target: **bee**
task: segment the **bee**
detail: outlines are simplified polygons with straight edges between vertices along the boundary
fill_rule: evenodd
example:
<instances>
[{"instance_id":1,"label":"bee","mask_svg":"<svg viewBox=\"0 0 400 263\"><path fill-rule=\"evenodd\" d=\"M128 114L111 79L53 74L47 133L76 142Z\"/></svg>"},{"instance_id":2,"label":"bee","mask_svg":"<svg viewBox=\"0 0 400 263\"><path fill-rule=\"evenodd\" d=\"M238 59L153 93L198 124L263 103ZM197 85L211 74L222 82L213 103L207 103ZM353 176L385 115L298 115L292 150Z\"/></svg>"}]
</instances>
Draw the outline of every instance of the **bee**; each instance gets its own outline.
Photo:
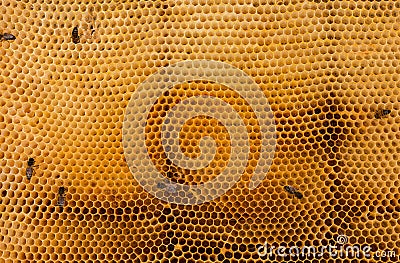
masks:
<instances>
[{"instance_id":1,"label":"bee","mask_svg":"<svg viewBox=\"0 0 400 263\"><path fill-rule=\"evenodd\" d=\"M292 194L298 198L298 199L302 199L303 198L303 194L298 191L299 190L292 186L287 185L289 186L284 186L284 190L291 194Z\"/></svg>"},{"instance_id":2,"label":"bee","mask_svg":"<svg viewBox=\"0 0 400 263\"><path fill-rule=\"evenodd\" d=\"M95 32L94 26L92 24L90 27L91 31L91 35L93 35Z\"/></svg>"},{"instance_id":3,"label":"bee","mask_svg":"<svg viewBox=\"0 0 400 263\"><path fill-rule=\"evenodd\" d=\"M77 44L78 43L80 42L80 39L78 27L74 27L72 31L72 39L73 43Z\"/></svg>"},{"instance_id":4,"label":"bee","mask_svg":"<svg viewBox=\"0 0 400 263\"><path fill-rule=\"evenodd\" d=\"M61 208L62 209L65 204L65 189L64 187L60 187L58 190L57 206L60 206Z\"/></svg>"},{"instance_id":5,"label":"bee","mask_svg":"<svg viewBox=\"0 0 400 263\"><path fill-rule=\"evenodd\" d=\"M380 119L390 114L391 112L391 110L383 109L381 110L377 110L375 113L375 117L376 119Z\"/></svg>"},{"instance_id":6,"label":"bee","mask_svg":"<svg viewBox=\"0 0 400 263\"><path fill-rule=\"evenodd\" d=\"M170 194L176 194L177 192L177 186L173 184L167 183L169 184L165 184L161 182L158 182L157 184L157 188L161 189L165 189L166 192Z\"/></svg>"},{"instance_id":7,"label":"bee","mask_svg":"<svg viewBox=\"0 0 400 263\"><path fill-rule=\"evenodd\" d=\"M35 163L35 162L34 158L29 158L28 162L27 163L28 167L26 169L26 176L29 181L35 173L34 167L38 167L38 165L34 165Z\"/></svg>"},{"instance_id":8,"label":"bee","mask_svg":"<svg viewBox=\"0 0 400 263\"><path fill-rule=\"evenodd\" d=\"M87 22L90 26L90 32L87 32L89 37L93 37L93 36L95 33L95 29L96 15L94 13L94 8L93 6L89 8L88 13L86 19Z\"/></svg>"},{"instance_id":9,"label":"bee","mask_svg":"<svg viewBox=\"0 0 400 263\"><path fill-rule=\"evenodd\" d=\"M3 33L5 34L0 34L0 40L6 40L11 41L9 40L14 40L17 38L13 35L8 33Z\"/></svg>"}]
</instances>

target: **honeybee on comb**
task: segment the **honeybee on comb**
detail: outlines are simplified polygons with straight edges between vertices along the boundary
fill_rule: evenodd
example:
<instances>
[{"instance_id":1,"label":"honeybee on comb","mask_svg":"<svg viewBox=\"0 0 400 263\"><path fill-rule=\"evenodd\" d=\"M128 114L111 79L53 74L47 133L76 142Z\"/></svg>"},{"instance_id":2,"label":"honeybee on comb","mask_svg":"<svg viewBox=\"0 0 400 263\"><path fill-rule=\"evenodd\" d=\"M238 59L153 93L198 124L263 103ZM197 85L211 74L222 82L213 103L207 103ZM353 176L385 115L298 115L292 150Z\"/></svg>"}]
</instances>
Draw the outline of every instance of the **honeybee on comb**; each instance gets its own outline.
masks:
<instances>
[{"instance_id":1,"label":"honeybee on comb","mask_svg":"<svg viewBox=\"0 0 400 263\"><path fill-rule=\"evenodd\" d=\"M34 167L38 167L38 165L34 165L35 163L35 162L34 158L29 158L28 162L27 163L28 167L26 169L26 176L29 181L35 173Z\"/></svg>"},{"instance_id":2,"label":"honeybee on comb","mask_svg":"<svg viewBox=\"0 0 400 263\"><path fill-rule=\"evenodd\" d=\"M61 207L61 211L63 211L63 207L65 204L65 187L60 187L58 191L57 204L57 206Z\"/></svg>"},{"instance_id":3,"label":"honeybee on comb","mask_svg":"<svg viewBox=\"0 0 400 263\"><path fill-rule=\"evenodd\" d=\"M3 33L5 34L0 34L0 40L5 40L7 41L14 40L17 38L13 35L8 33Z\"/></svg>"},{"instance_id":4,"label":"honeybee on comb","mask_svg":"<svg viewBox=\"0 0 400 263\"><path fill-rule=\"evenodd\" d=\"M387 117L387 114L388 116L391 112L391 110L385 109L380 109L382 110L378 110L374 113L376 114L374 115L376 119L382 119L383 117Z\"/></svg>"},{"instance_id":5,"label":"honeybee on comb","mask_svg":"<svg viewBox=\"0 0 400 263\"><path fill-rule=\"evenodd\" d=\"M294 187L289 185L286 186L284 186L284 190L291 194L292 194L298 198L298 199L302 199L303 198L303 194L298 191L299 190Z\"/></svg>"},{"instance_id":6,"label":"honeybee on comb","mask_svg":"<svg viewBox=\"0 0 400 263\"><path fill-rule=\"evenodd\" d=\"M80 42L79 30L77 26L73 28L72 33L72 42L76 44Z\"/></svg>"}]
</instances>

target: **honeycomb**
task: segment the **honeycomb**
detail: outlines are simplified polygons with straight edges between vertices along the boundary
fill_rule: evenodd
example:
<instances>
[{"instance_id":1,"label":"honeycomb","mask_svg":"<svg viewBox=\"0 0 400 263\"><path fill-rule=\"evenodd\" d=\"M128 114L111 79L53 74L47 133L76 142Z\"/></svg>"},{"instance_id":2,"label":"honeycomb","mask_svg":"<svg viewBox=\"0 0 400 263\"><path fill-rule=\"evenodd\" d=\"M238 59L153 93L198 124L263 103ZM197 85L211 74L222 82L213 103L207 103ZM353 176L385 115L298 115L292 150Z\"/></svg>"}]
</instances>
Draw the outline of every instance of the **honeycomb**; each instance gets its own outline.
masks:
<instances>
[{"instance_id":1,"label":"honeycomb","mask_svg":"<svg viewBox=\"0 0 400 263\"><path fill-rule=\"evenodd\" d=\"M8 33L16 36L16 40L0 42L0 256L1 262L342 262L397 262L400 251L400 191L400 139L399 24L400 1L250 0L103 1L20 1L2 0L0 8L0 34ZM199 115L184 122L178 137L182 153L188 158L198 158L202 153L201 140L208 135L215 143L215 155L207 167L189 170L178 166L167 157L162 144L162 124L169 110L190 97L204 95L216 97L232 107L242 119L247 131L249 154L239 181L220 197L200 204L177 204L152 195L136 180L124 154L122 133L125 113L132 96L141 83L164 67L189 60L203 60L223 62L241 70L253 79L268 100L276 127L276 147L270 168L261 184L253 189L247 188L261 154L260 120L246 100L228 86L201 80L174 85L154 102L146 119L145 145L151 161L163 177L184 185L201 185L218 177L228 165L233 150L229 132L221 120ZM262 256L259 252L262 245L289 247L320 246L339 242L338 236L347 238L345 245L371 246L371 257L283 255ZM35 173L30 181L25 178L28 158L35 158ZM305 196L300 200L283 189L289 185L295 187ZM65 187L65 206L57 207L59 187ZM76 25L79 29L80 43L72 43L71 32ZM375 119L375 113L386 109L392 111L386 116ZM385 250L396 252L385 257L380 257Z\"/></svg>"}]
</instances>

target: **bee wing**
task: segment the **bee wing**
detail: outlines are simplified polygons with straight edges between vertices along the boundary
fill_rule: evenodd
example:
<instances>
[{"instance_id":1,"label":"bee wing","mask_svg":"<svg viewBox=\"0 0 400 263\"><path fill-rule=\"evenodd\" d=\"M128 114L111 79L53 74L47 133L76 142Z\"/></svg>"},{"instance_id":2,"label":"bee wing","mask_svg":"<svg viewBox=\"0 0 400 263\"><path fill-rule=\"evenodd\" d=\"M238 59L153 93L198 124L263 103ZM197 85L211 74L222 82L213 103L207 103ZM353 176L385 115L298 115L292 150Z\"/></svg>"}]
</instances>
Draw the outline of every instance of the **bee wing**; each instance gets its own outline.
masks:
<instances>
[{"instance_id":1,"label":"bee wing","mask_svg":"<svg viewBox=\"0 0 400 263\"><path fill-rule=\"evenodd\" d=\"M29 181L31 180L32 176L32 175L27 173L26 176Z\"/></svg>"}]
</instances>

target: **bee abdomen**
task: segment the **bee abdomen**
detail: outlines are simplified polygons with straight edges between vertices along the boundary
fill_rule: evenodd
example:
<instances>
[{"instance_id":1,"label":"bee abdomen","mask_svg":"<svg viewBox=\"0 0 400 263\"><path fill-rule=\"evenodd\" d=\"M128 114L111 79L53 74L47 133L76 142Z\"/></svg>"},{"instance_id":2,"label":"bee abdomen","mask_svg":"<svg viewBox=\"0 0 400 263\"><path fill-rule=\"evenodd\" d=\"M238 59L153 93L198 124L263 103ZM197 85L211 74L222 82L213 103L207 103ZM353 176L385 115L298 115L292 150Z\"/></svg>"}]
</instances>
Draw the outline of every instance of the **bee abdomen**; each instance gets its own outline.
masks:
<instances>
[{"instance_id":1,"label":"bee abdomen","mask_svg":"<svg viewBox=\"0 0 400 263\"><path fill-rule=\"evenodd\" d=\"M296 191L293 187L289 186L284 186L284 190L291 194L294 194Z\"/></svg>"},{"instance_id":2,"label":"bee abdomen","mask_svg":"<svg viewBox=\"0 0 400 263\"><path fill-rule=\"evenodd\" d=\"M296 192L294 193L295 195L298 199L302 199L303 198L303 194L299 192Z\"/></svg>"},{"instance_id":3,"label":"bee abdomen","mask_svg":"<svg viewBox=\"0 0 400 263\"><path fill-rule=\"evenodd\" d=\"M390 114L391 112L391 110L378 110L375 114L375 118L379 119Z\"/></svg>"},{"instance_id":4,"label":"bee abdomen","mask_svg":"<svg viewBox=\"0 0 400 263\"><path fill-rule=\"evenodd\" d=\"M63 196L59 196L57 202L57 206L64 206L65 202L65 200Z\"/></svg>"},{"instance_id":5,"label":"bee abdomen","mask_svg":"<svg viewBox=\"0 0 400 263\"><path fill-rule=\"evenodd\" d=\"M33 169L30 167L29 166L26 170L26 176L29 181L32 177L33 173Z\"/></svg>"},{"instance_id":6,"label":"bee abdomen","mask_svg":"<svg viewBox=\"0 0 400 263\"><path fill-rule=\"evenodd\" d=\"M72 31L72 39L73 43L77 44L77 42L78 44L80 40L78 27L74 27Z\"/></svg>"},{"instance_id":7,"label":"bee abdomen","mask_svg":"<svg viewBox=\"0 0 400 263\"><path fill-rule=\"evenodd\" d=\"M16 38L13 34L5 33L2 35L1 34L1 38L5 40L15 40Z\"/></svg>"}]
</instances>

